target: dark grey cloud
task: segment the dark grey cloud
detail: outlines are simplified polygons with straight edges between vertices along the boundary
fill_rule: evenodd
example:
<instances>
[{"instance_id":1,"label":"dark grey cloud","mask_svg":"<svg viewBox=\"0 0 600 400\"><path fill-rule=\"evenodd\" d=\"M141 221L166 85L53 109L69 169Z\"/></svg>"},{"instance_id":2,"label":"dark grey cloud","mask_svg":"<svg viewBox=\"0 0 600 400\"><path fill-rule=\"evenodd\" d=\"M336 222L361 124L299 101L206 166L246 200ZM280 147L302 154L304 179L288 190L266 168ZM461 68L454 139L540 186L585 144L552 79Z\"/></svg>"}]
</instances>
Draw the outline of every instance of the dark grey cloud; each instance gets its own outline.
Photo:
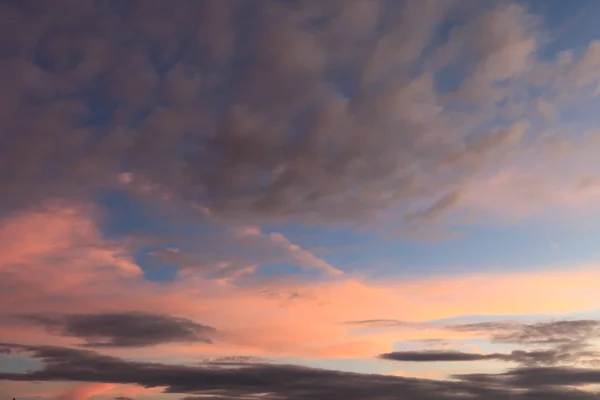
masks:
<instances>
[{"instance_id":1,"label":"dark grey cloud","mask_svg":"<svg viewBox=\"0 0 600 400\"><path fill-rule=\"evenodd\" d=\"M232 399L227 397L219 396L186 396L180 399L183 400L225 400ZM246 398L254 400L253 399L252 397L248 397Z\"/></svg>"},{"instance_id":2,"label":"dark grey cloud","mask_svg":"<svg viewBox=\"0 0 600 400\"><path fill-rule=\"evenodd\" d=\"M526 366L553 366L561 364L569 364L582 363L587 360L596 360L600 355L600 353L589 351L581 351L573 349L559 349L537 350L530 351L520 350L515 350L510 353L492 353L488 354L468 353L456 351L425 350L421 351L400 351L382 354L378 356L378 358L395 361L410 362L458 362L481 361L492 360L517 363Z\"/></svg>"},{"instance_id":3,"label":"dark grey cloud","mask_svg":"<svg viewBox=\"0 0 600 400\"><path fill-rule=\"evenodd\" d=\"M513 351L503 359L506 361L512 361L520 364L524 366L546 366L569 365L579 365L587 363L593 364L598 357L600 357L600 353L592 351L587 351L576 349L558 347L549 349L525 351L526 350L517 350Z\"/></svg>"},{"instance_id":4,"label":"dark grey cloud","mask_svg":"<svg viewBox=\"0 0 600 400\"><path fill-rule=\"evenodd\" d=\"M551 344L562 345L583 343L590 339L600 335L600 320L559 320L557 321L547 321L529 324L514 322L488 322L458 325L454 325L449 328L461 331L469 331L490 332L494 341L502 343L524 344L529 345Z\"/></svg>"},{"instance_id":5,"label":"dark grey cloud","mask_svg":"<svg viewBox=\"0 0 600 400\"><path fill-rule=\"evenodd\" d=\"M3 343L3 347L16 352L25 352L45 363L41 370L21 373L0 373L0 380L104 382L137 384L146 387L166 387L165 392L183 394L191 397L203 395L230 398L246 398L261 394L266 399L347 399L407 399L422 400L468 398L479 400L522 399L599 399L599 394L560 387L575 382L590 382L599 379L597 375L581 376L582 371L565 369L521 370L520 375L515 371L487 378L483 376L463 376L461 381L440 381L371 374L360 374L309 368L290 365L254 364L230 368L217 368L128 361L90 351L46 346L28 346ZM534 371L540 371L535 379L530 377ZM547 371L547 380L541 371ZM554 387L545 387L553 383Z\"/></svg>"},{"instance_id":6,"label":"dark grey cloud","mask_svg":"<svg viewBox=\"0 0 600 400\"><path fill-rule=\"evenodd\" d=\"M55 315L36 315L22 317L29 321L43 326L51 332L56 334L84 339L86 347L142 347L174 342L211 342L210 336L215 333L215 329L187 319L164 315L139 312L125 312L121 313L89 314Z\"/></svg>"},{"instance_id":7,"label":"dark grey cloud","mask_svg":"<svg viewBox=\"0 0 600 400\"><path fill-rule=\"evenodd\" d=\"M500 354L485 354L467 353L455 351L440 351L434 350L426 351L401 351L382 354L377 357L388 360L412 362L448 362L471 361L494 360L503 359L504 355Z\"/></svg>"},{"instance_id":8,"label":"dark grey cloud","mask_svg":"<svg viewBox=\"0 0 600 400\"><path fill-rule=\"evenodd\" d=\"M565 320L563 321L554 321L523 325L515 331L502 332L494 335L494 340L501 342L511 343L534 344L564 344L582 342L594 337L597 337L600 333L600 321L596 320Z\"/></svg>"},{"instance_id":9,"label":"dark grey cloud","mask_svg":"<svg viewBox=\"0 0 600 400\"><path fill-rule=\"evenodd\" d=\"M491 340L496 343L513 344L536 348L530 351L516 350L509 355L505 355L507 361L514 361L527 366L548 365L598 365L600 358L600 353L592 348L590 341L600 335L600 320L556 320L533 323L525 323L510 321L487 322L455 325L448 327L453 330L472 332L489 332Z\"/></svg>"},{"instance_id":10,"label":"dark grey cloud","mask_svg":"<svg viewBox=\"0 0 600 400\"><path fill-rule=\"evenodd\" d=\"M455 375L455 378L461 379L466 381L490 384L498 384L524 388L539 387L579 386L600 383L600 370L584 368L562 367L551 367L543 368L537 367L516 369L500 374L471 374Z\"/></svg>"},{"instance_id":11,"label":"dark grey cloud","mask_svg":"<svg viewBox=\"0 0 600 400\"><path fill-rule=\"evenodd\" d=\"M524 367L595 366L600 365L600 353L591 346L590 340L598 337L600 322L596 320L559 320L533 323L525 323L513 321L500 321L453 325L447 327L452 330L489 333L492 341L497 343L512 344L533 348L528 350L520 349L507 353L492 353L488 354L468 353L457 351L439 350L399 351L378 355L380 359L405 362L471 362L491 360L516 363ZM350 324L362 326L385 326L398 327L392 320L366 320L364 321L351 321Z\"/></svg>"},{"instance_id":12,"label":"dark grey cloud","mask_svg":"<svg viewBox=\"0 0 600 400\"><path fill-rule=\"evenodd\" d=\"M0 184L4 189L1 207L12 209L38 202L47 197L81 196L115 184L118 173L129 172L134 178L130 187L150 195L169 193L171 198L208 206L218 215L263 218L301 217L302 221L367 218L393 207L400 207L404 216L440 218L459 204L464 182L513 145L510 127L492 130L474 139L469 131L480 124L481 117L465 123L465 114L448 109L428 70L414 76L445 17L461 13L460 2L327 0L318 2L248 1L123 1L64 0L41 5L36 2L3 2L0 11L3 30L0 46L0 82L4 89L0 97L3 132L0 143ZM526 13L517 7L513 14ZM486 58L485 47L479 56Z\"/></svg>"},{"instance_id":13,"label":"dark grey cloud","mask_svg":"<svg viewBox=\"0 0 600 400\"><path fill-rule=\"evenodd\" d=\"M445 327L451 330L470 332L489 333L491 342L518 345L530 349L526 350L515 350L510 353L479 354L440 350L406 351L395 352L379 355L380 358L391 360L413 362L472 361L493 360L512 362L525 366L539 366L580 365L597 366L600 362L600 352L596 351L591 344L590 340L598 337L600 332L600 320L558 320L533 323L526 323L514 321L499 321L452 325ZM401 328L405 326L415 327L422 326L425 330L433 325L412 323L395 320L374 320L349 321L345 324L358 327L393 328ZM433 339L433 343L440 341Z\"/></svg>"}]
</instances>

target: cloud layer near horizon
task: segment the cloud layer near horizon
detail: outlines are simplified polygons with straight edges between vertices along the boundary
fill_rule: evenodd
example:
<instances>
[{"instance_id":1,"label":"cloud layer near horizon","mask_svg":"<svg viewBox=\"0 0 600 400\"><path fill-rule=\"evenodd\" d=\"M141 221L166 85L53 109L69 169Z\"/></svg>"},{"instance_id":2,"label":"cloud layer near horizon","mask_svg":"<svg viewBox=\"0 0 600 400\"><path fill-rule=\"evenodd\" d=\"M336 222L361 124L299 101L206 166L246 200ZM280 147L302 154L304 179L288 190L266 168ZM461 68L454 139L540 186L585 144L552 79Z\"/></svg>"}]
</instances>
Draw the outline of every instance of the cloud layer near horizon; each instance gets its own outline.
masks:
<instances>
[{"instance_id":1,"label":"cloud layer near horizon","mask_svg":"<svg viewBox=\"0 0 600 400\"><path fill-rule=\"evenodd\" d=\"M68 347L92 347L114 356L156 361L220 355L301 358L317 360L359 358L375 360L379 354L387 353L398 342L428 342L429 350L390 353L380 358L401 361L494 361L529 366L561 366L594 365L597 353L591 346L598 336L596 320L553 321L528 324L507 321L465 324L428 322L463 315L507 315L541 313L567 313L594 309L600 301L594 288L600 275L598 268L586 267L570 271L553 271L490 275L486 274L392 282L372 281L358 276L338 275L319 282L268 278L223 282L202 270L186 268L172 282L149 282L132 258L133 246L104 239L96 225L96 214L91 207L55 204L50 208L27 212L5 221L0 230L3 258L0 264L0 341L16 343L4 349L35 349L40 344ZM489 338L491 342L512 344L523 349L505 353L465 353L460 350L450 351L428 339L438 337L457 342ZM145 384L89 377L81 381L111 384ZM30 380L26 375L8 375L4 379ZM406 381L399 380L391 386L399 390ZM57 270L66 276L61 279L51 279ZM540 295L531 299L531 290L536 290ZM263 372L245 369L240 374ZM225 382L221 390L226 392L230 389ZM256 389L243 389L247 395ZM80 378L63 376L67 381ZM304 370L292 370L302 376ZM353 380L354 374L343 378Z\"/></svg>"},{"instance_id":2,"label":"cloud layer near horizon","mask_svg":"<svg viewBox=\"0 0 600 400\"><path fill-rule=\"evenodd\" d=\"M326 398L334 399L393 398L430 399L452 399L465 396L477 399L528 398L568 398L597 399L598 395L568 388L573 386L600 382L600 374L577 369L545 368L515 369L506 374L486 376L476 374L461 376L459 382L425 380L379 375L354 374L287 365L259 364L241 364L233 368L207 368L200 366L185 366L131 362L87 351L68 349L57 347L38 347L1 344L11 351L28 351L45 362L46 367L42 370L29 373L13 374L0 374L1 379L42 381L69 380L89 382L107 381L122 384L136 384L146 387L166 387L166 393L184 393L235 398L270 396L298 399ZM504 383L501 387L486 385L487 381Z\"/></svg>"},{"instance_id":3,"label":"cloud layer near horizon","mask_svg":"<svg viewBox=\"0 0 600 400\"><path fill-rule=\"evenodd\" d=\"M596 5L579 3L579 20L556 21L561 11L547 1L545 10L527 1L381 0L265 1L203 0L37 1L1 2L0 8L0 397L86 399L405 399L598 399L599 361L600 258L571 256L563 266L553 263L521 268L483 261L442 274L425 267L414 253L417 238L432 253L466 231L473 230L472 255L477 259L477 229L490 226L537 234L527 223L583 227L598 220L600 137L595 117L600 91L600 35L583 35L572 25L600 12ZM509 252L500 233L494 239L500 252Z\"/></svg>"}]
</instances>

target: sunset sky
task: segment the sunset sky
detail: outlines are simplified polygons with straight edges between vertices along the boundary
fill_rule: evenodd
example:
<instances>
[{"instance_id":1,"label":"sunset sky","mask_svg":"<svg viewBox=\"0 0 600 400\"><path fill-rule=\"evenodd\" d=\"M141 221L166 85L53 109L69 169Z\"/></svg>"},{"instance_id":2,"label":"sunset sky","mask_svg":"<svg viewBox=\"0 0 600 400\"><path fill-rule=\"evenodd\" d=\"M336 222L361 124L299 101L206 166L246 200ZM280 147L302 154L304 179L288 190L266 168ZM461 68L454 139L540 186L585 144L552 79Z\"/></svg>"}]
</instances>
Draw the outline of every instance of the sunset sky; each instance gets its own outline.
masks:
<instances>
[{"instance_id":1,"label":"sunset sky","mask_svg":"<svg viewBox=\"0 0 600 400\"><path fill-rule=\"evenodd\" d=\"M0 399L117 400L460 400L583 400L600 399L600 1L594 0L111 0L8 0L0 2Z\"/></svg>"}]
</instances>

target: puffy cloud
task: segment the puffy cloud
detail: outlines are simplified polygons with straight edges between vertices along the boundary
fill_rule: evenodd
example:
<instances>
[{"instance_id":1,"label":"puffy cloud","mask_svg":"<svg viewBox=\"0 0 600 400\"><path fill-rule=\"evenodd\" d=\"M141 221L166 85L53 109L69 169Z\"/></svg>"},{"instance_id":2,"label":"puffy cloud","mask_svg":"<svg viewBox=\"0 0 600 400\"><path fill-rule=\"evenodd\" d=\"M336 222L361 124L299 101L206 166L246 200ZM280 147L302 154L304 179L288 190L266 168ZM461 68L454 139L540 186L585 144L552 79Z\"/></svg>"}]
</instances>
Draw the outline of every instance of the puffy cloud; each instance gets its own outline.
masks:
<instances>
[{"instance_id":1,"label":"puffy cloud","mask_svg":"<svg viewBox=\"0 0 600 400\"><path fill-rule=\"evenodd\" d=\"M459 2L441 1L398 2L357 0L299 4L284 2L255 3L182 1L175 7L153 2L133 2L122 5L110 2L64 1L69 15L58 13L59 6L2 5L4 55L0 61L3 88L0 111L6 115L0 153L0 183L3 188L2 209L17 210L51 197L84 196L115 184L119 174L130 173L161 191L145 191L150 196L169 194L171 199L192 202L220 216L258 220L295 218L301 222L352 221L393 216L406 233L425 220L438 220L474 204L472 189L511 162L501 155L514 151L525 131L532 137L543 135L531 114L526 114L531 130L512 126L496 117L509 109L535 103L544 115L561 108L562 103L525 90L538 84L531 76L544 75L549 94L563 81L551 78L561 74L580 77L584 83L570 82L570 87L594 84L595 44L584 53L551 65L537 56L544 33L535 16L522 6L512 4L468 9ZM439 87L440 70L467 59L466 80L449 96ZM535 176L554 188L555 177L552 168ZM455 26L445 41L440 32L449 21ZM481 203L484 213L497 204L488 196ZM512 183L513 192L525 196L528 189ZM528 162L517 164L527 173ZM564 198L558 205L573 206ZM584 171L596 174L589 165Z\"/></svg>"},{"instance_id":2,"label":"puffy cloud","mask_svg":"<svg viewBox=\"0 0 600 400\"><path fill-rule=\"evenodd\" d=\"M142 274L141 268L134 262L129 244L125 242L116 243L103 238L97 224L98 214L95 208L80 204L57 202L14 215L0 222L0 275L5 289L2 294L23 305L30 299L39 296L39 287L48 297L55 296L55 301L74 290L84 291L96 281L134 279ZM61 279L56 279L57 270L61 272ZM3 311L9 308L4 302Z\"/></svg>"}]
</instances>

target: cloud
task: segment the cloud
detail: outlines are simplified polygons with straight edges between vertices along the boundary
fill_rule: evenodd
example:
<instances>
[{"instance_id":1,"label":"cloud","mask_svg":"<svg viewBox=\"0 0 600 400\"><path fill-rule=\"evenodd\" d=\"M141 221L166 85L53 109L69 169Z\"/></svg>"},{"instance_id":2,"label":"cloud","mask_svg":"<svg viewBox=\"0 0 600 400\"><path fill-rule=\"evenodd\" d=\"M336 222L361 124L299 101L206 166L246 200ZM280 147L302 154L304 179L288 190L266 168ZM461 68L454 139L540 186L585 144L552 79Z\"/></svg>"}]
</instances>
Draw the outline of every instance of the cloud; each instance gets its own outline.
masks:
<instances>
[{"instance_id":1,"label":"cloud","mask_svg":"<svg viewBox=\"0 0 600 400\"><path fill-rule=\"evenodd\" d=\"M50 331L65 336L75 337L85 339L85 347L134 347L151 346L164 343L181 342L189 343L198 342L211 343L210 335L216 332L214 328L196 323L187 319L141 312L124 312L108 314L64 315L55 316L47 315L35 315L23 317L30 321L43 326Z\"/></svg>"},{"instance_id":2,"label":"cloud","mask_svg":"<svg viewBox=\"0 0 600 400\"><path fill-rule=\"evenodd\" d=\"M598 333L599 320L558 320L539 322L530 324L510 321L486 322L449 326L453 330L472 332L488 332L493 343L515 344L525 346L532 346L537 349L532 351L516 350L509 355L499 355L498 359L518 362L527 366L548 365L597 365L600 353L593 348L593 341L598 338ZM550 347L547 349L539 349L540 346Z\"/></svg>"},{"instance_id":3,"label":"cloud","mask_svg":"<svg viewBox=\"0 0 600 400\"><path fill-rule=\"evenodd\" d=\"M60 396L59 399L64 400L85 400L96 395L103 393L111 389L116 385L108 383L92 383L90 384L85 384L77 385L65 393Z\"/></svg>"},{"instance_id":4,"label":"cloud","mask_svg":"<svg viewBox=\"0 0 600 400\"><path fill-rule=\"evenodd\" d=\"M492 360L517 363L526 366L552 366L560 364L580 364L586 359L594 359L600 356L599 352L587 352L567 351L560 349L552 349L550 350L537 350L531 351L515 350L507 354L497 353L485 354L458 352L460 351L441 351L435 350L413 351L400 351L382 354L378 356L378 358L395 361L410 362L456 362L487 361Z\"/></svg>"},{"instance_id":5,"label":"cloud","mask_svg":"<svg viewBox=\"0 0 600 400\"><path fill-rule=\"evenodd\" d=\"M594 342L598 337L598 320L553 320L533 323L510 321L481 322L468 324L450 325L445 327L451 331L479 333L489 334L489 340L496 344L510 344L533 348L532 350L517 349L507 353L470 353L452 350L431 350L397 351L378 355L380 359L405 362L463 362L496 361L517 363L525 367L537 367L580 366L597 367L600 354L594 346ZM422 324L425 329L433 329L433 325Z\"/></svg>"},{"instance_id":6,"label":"cloud","mask_svg":"<svg viewBox=\"0 0 600 400\"><path fill-rule=\"evenodd\" d=\"M84 382L97 382L132 383L147 387L164 386L167 393L237 397L261 396L268 398L299 399L361 399L369 396L378 398L445 399L467 396L474 399L529 398L545 398L568 399L575 395L583 399L593 399L598 397L592 392L546 388L543 393L534 391L515 391L514 389L526 385L536 387L556 382L555 387L563 384L596 381L594 374L582 375L582 371L561 369L523 370L519 373L515 372L497 376L500 381L506 379L507 385L491 387L480 382L476 376L465 376L463 381L439 381L370 374L359 374L308 368L289 365L254 364L236 368L212 368L169 364L132 362L87 351L44 346L4 345L16 351L25 351L44 361L44 367L40 370L22 373L1 373L0 379L27 381L72 380Z\"/></svg>"},{"instance_id":7,"label":"cloud","mask_svg":"<svg viewBox=\"0 0 600 400\"><path fill-rule=\"evenodd\" d=\"M547 350L535 350L531 351L515 350L503 360L516 362L526 367L574 365L579 366L587 365L592 366L598 365L597 360L600 355L598 351L581 350L574 348L565 348L560 347Z\"/></svg>"},{"instance_id":8,"label":"cloud","mask_svg":"<svg viewBox=\"0 0 600 400\"><path fill-rule=\"evenodd\" d=\"M225 356L221 357L207 358L201 360L202 365L208 365L212 367L223 367L242 366L254 363L260 363L262 364L270 362L270 360L263 358L259 357L247 356Z\"/></svg>"},{"instance_id":9,"label":"cloud","mask_svg":"<svg viewBox=\"0 0 600 400\"><path fill-rule=\"evenodd\" d=\"M292 242L282 234L278 232L265 232L258 226L246 226L217 226L210 234L203 233L199 235L189 234L177 238L171 237L167 238L165 242L176 242L179 247L163 247L151 252L154 264L158 267L162 265L176 265L184 273L204 272L207 277L225 282L241 281L254 275L261 267L266 265L287 264L299 267L306 273L315 273L323 278L341 276L342 272L322 258ZM154 246L162 246L160 240L154 240Z\"/></svg>"},{"instance_id":10,"label":"cloud","mask_svg":"<svg viewBox=\"0 0 600 400\"><path fill-rule=\"evenodd\" d=\"M564 345L567 344L583 344L589 340L600 336L600 321L596 320L559 320L557 321L547 321L529 324L514 322L488 322L458 325L452 326L451 329L467 331L476 331L491 332L493 340L500 343L511 343L531 345L548 344Z\"/></svg>"},{"instance_id":11,"label":"cloud","mask_svg":"<svg viewBox=\"0 0 600 400\"><path fill-rule=\"evenodd\" d=\"M0 221L0 280L6 286L1 294L24 306L33 298L43 292L47 296L56 299L66 296L72 291L82 290L94 280L98 282L110 280L134 280L142 275L142 270L133 260L130 244L125 241L117 243L103 238L98 225L98 210L88 204L65 202L50 202L42 206L12 215ZM58 268L61 272L61 279L54 279Z\"/></svg>"},{"instance_id":12,"label":"cloud","mask_svg":"<svg viewBox=\"0 0 600 400\"><path fill-rule=\"evenodd\" d=\"M0 222L0 340L34 344L45 343L71 347L76 337L83 343L153 344L139 348L123 347L102 349L108 352L129 357L210 357L242 355L264 357L295 357L316 358L343 357L370 358L389 351L396 342L431 338L464 339L483 334L491 336L496 332L452 329L440 324L431 327L425 321L464 315L507 315L539 313L566 313L594 309L600 300L594 286L599 277L596 266L571 267L568 272L549 270L533 272L458 275L453 277L371 280L350 274L315 281L285 277L240 280L224 284L201 269L189 268L169 282L154 282L146 280L133 255L139 250L132 238L111 239L103 236L93 207L61 203L16 214ZM259 249L270 248L269 235L256 228L245 226L238 231L230 231L224 237L250 244L257 240ZM174 341L186 338L192 327L171 316L218 328L216 334L200 328L195 339L210 338L213 345L200 340L189 344ZM144 313L159 327L168 326L157 336L146 334L138 324L145 318L132 318L129 310ZM22 320L10 319L16 314L40 316L54 326L53 331ZM121 324L99 324L118 315L117 321L130 318L132 332L139 332L139 338L129 335ZM171 251L176 258L188 250L184 248L179 252ZM225 249L214 249L216 254L226 254ZM57 271L61 271L61 279L55 279ZM531 298L533 288L538 295ZM565 332L566 337L578 335ZM12 304L20 304L16 311Z\"/></svg>"},{"instance_id":13,"label":"cloud","mask_svg":"<svg viewBox=\"0 0 600 400\"><path fill-rule=\"evenodd\" d=\"M505 373L496 375L478 374L473 374L457 375L456 378L462 379L467 381L491 384L499 384L510 385L514 387L527 388L544 387L577 386L581 386L589 384L596 384L600 382L600 371L594 369L562 367L555 367L553 368L527 368L515 369Z\"/></svg>"},{"instance_id":14,"label":"cloud","mask_svg":"<svg viewBox=\"0 0 600 400\"><path fill-rule=\"evenodd\" d=\"M80 400L93 396L129 398L139 395L130 386L189 397L307 399L409 398L414 399L594 399L599 395L570 387L597 383L596 370L578 368L598 363L596 321L557 321L534 324L429 325L427 320L467 315L564 313L598 308L598 265L570 265L563 271L480 273L413 279L371 279L340 271L342 265L293 240L286 223L315 224L322 228L346 224L403 234L439 233L440 227L505 221L539 215L570 219L598 211L598 133L585 109L594 109L599 81L599 44L592 41L550 56L552 35L533 11L518 4L441 1L336 0L316 2L183 1L179 4L62 0L58 3L6 2L0 6L0 117L3 122L0 158L0 340L24 343L0 346L0 356L19 350L44 364L39 370L1 373L0 379L27 382L67 382L69 386L45 395ZM119 238L104 236L102 211L88 204L99 194L116 189L169 213L160 231ZM347 373L276 364L283 358L348 366L340 358L365 358L381 366L383 359L410 362L408 374L423 374L428 362L457 361L466 372L456 380L442 381ZM429 337L468 340L486 338L503 349L480 352L472 343L450 350L393 351L398 342L432 346ZM152 282L148 267L175 266L178 272L168 281ZM509 362L520 367L501 374L468 375L469 368L507 367ZM262 276L263 267L281 267L276 276ZM186 221L180 227L167 226L176 214ZM30 319L9 319L17 312Z\"/></svg>"},{"instance_id":15,"label":"cloud","mask_svg":"<svg viewBox=\"0 0 600 400\"><path fill-rule=\"evenodd\" d=\"M387 360L413 362L439 362L478 361L486 360L501 359L503 355L497 354L477 354L452 351L407 351L387 353L379 355L379 358Z\"/></svg>"},{"instance_id":16,"label":"cloud","mask_svg":"<svg viewBox=\"0 0 600 400\"><path fill-rule=\"evenodd\" d=\"M413 323L401 321L393 319L372 319L370 320L346 321L345 324L350 325L370 327L404 327L408 326L413 325Z\"/></svg>"},{"instance_id":17,"label":"cloud","mask_svg":"<svg viewBox=\"0 0 600 400\"><path fill-rule=\"evenodd\" d=\"M539 28L539 20L525 8L513 3L509 3L483 12L481 16L456 29L449 46L463 46L457 53L466 52L463 57L473 57L472 78L464 83L463 92L470 91L484 101L490 99L489 95L482 98L482 91L492 91L493 87L490 83L504 80L517 78L533 67L535 62L534 54L538 49L541 34ZM464 47L465 42L471 44Z\"/></svg>"},{"instance_id":18,"label":"cloud","mask_svg":"<svg viewBox=\"0 0 600 400\"><path fill-rule=\"evenodd\" d=\"M562 100L543 97L560 83L548 77L543 94L528 89L536 85L531 75L560 76L565 67L584 81L569 82L571 88L595 84L596 46L592 43L584 54L572 54L566 67L549 66L539 55L545 33L535 14L516 4L469 8L457 2L332 1L318 4L211 2L185 2L174 7L139 1L123 6L112 2L64 1L69 16L58 15L55 6L3 5L0 14L4 21L6 55L0 61L3 92L0 110L6 117L0 155L0 183L5 192L0 207L8 212L23 209L55 197L87 197L102 189L113 188L124 172L162 191L144 191L150 197L169 193L170 200L194 203L221 217L257 222L292 219L305 223L388 221L410 233L425 220L439 222L474 204L472 188L509 165L528 171L528 162L515 163L503 156L524 145L517 136L503 140L511 122L522 118L532 125L528 133L540 158L550 157L535 141L545 135L530 114L505 121L496 117L525 104L545 105L539 110L561 110ZM443 69L463 60L469 62L456 90L446 93L438 79ZM540 169L540 182L554 188L555 169ZM498 204L488 195L478 203L484 213ZM527 194L528 188L510 184L518 199ZM440 32L449 23L453 28L446 39ZM559 207L572 207L566 199L558 198ZM502 209L511 213L513 205L502 201ZM528 94L509 95L516 86ZM550 200L542 195L539 206ZM142 190L131 184L129 190Z\"/></svg>"}]
</instances>

